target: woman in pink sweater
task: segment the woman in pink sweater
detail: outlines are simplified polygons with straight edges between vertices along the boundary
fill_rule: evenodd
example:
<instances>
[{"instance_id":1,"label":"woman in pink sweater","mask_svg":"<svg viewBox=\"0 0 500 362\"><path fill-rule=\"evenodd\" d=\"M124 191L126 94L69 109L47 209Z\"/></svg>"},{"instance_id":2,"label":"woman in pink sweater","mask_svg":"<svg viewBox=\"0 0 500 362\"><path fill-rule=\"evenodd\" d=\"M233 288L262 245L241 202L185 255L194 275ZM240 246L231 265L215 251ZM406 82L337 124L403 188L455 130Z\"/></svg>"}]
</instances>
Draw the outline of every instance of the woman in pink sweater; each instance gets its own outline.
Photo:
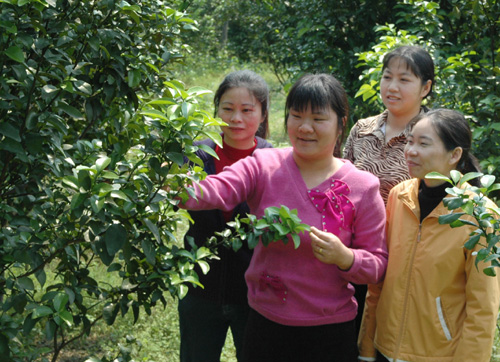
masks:
<instances>
[{"instance_id":1,"label":"woman in pink sweater","mask_svg":"<svg viewBox=\"0 0 500 362\"><path fill-rule=\"evenodd\" d=\"M376 283L382 280L387 265L387 252L385 244L385 216L384 203L379 193L379 180L370 173L358 170L348 161L340 159L334 152L337 143L341 141L348 115L347 96L342 86L333 76L325 74L309 75L299 79L291 89L286 102L285 123L292 147L288 148L255 150L254 156L242 159L218 174L209 176L195 188L199 199L189 199L182 207L189 209L213 209L232 210L234 206L246 200L250 208L250 212L260 218L267 207L285 205L291 209L297 209L299 218L311 227L311 232L302 234L300 246L295 250L293 244L273 243L266 247L258 243L245 277L248 287L248 298L251 311L247 325L243 351L244 361L350 361L357 361L357 351L354 321L357 309L352 283L362 284Z\"/></svg>"}]
</instances>

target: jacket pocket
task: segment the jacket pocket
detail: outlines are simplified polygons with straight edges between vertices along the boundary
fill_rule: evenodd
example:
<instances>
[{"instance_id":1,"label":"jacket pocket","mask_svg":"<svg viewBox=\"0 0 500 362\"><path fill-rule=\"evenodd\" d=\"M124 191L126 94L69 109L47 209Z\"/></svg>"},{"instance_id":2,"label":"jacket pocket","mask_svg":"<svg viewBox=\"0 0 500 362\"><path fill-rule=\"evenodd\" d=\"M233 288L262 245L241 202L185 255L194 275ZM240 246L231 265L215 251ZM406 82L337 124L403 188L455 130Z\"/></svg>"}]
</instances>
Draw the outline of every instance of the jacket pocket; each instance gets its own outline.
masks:
<instances>
[{"instance_id":1,"label":"jacket pocket","mask_svg":"<svg viewBox=\"0 0 500 362\"><path fill-rule=\"evenodd\" d=\"M446 322L445 316L443 310L441 301L441 297L437 297L436 300L436 307L439 320L444 334L449 342L452 338L450 331Z\"/></svg>"}]
</instances>

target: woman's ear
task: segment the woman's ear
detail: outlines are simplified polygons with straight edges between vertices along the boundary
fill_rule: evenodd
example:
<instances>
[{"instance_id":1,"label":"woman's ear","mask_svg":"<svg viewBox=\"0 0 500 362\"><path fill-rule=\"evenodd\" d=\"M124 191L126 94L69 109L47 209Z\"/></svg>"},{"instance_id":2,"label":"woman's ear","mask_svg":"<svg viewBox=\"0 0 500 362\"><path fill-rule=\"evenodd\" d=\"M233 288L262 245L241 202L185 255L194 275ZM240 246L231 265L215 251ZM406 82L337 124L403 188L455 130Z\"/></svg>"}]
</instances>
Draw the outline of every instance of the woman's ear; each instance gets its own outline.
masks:
<instances>
[{"instance_id":1,"label":"woman's ear","mask_svg":"<svg viewBox=\"0 0 500 362\"><path fill-rule=\"evenodd\" d=\"M452 152L450 160L449 159L450 164L458 164L462 156L463 152L463 151L462 147L456 147Z\"/></svg>"},{"instance_id":2,"label":"woman's ear","mask_svg":"<svg viewBox=\"0 0 500 362\"><path fill-rule=\"evenodd\" d=\"M345 128L347 123L347 116L344 116L342 119L343 128Z\"/></svg>"},{"instance_id":3,"label":"woman's ear","mask_svg":"<svg viewBox=\"0 0 500 362\"><path fill-rule=\"evenodd\" d=\"M426 97L429 93L431 88L432 82L431 80L427 80L427 81L423 87L422 89L421 96L422 98Z\"/></svg>"}]
</instances>

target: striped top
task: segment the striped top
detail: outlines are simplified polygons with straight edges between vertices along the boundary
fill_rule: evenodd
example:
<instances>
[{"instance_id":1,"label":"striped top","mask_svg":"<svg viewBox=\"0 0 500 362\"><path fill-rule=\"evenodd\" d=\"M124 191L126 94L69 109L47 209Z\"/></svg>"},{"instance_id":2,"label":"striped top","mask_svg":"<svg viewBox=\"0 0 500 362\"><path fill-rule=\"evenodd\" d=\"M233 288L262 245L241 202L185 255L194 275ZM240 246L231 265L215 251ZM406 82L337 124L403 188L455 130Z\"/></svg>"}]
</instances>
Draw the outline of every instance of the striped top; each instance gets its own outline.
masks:
<instances>
[{"instance_id":1,"label":"striped top","mask_svg":"<svg viewBox=\"0 0 500 362\"><path fill-rule=\"evenodd\" d=\"M367 171L378 177L380 181L380 193L386 205L389 193L392 188L399 183L410 178L404 156L404 149L407 142L407 136L411 127L411 121L402 133L386 142L385 139L385 130L388 112L386 109L382 114L364 119L358 120L351 130L346 142L343 155L345 159L349 160L359 169ZM421 112L426 112L429 110L425 107L421 107Z\"/></svg>"}]
</instances>

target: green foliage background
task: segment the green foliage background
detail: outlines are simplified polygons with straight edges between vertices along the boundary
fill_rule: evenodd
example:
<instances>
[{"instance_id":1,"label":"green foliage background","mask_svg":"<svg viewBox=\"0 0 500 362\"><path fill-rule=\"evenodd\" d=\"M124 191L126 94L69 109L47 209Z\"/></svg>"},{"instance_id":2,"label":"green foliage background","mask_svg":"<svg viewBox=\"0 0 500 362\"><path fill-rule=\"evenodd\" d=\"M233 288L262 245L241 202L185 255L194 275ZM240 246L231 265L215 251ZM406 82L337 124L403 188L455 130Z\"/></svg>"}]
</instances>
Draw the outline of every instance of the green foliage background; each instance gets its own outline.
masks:
<instances>
[{"instance_id":1,"label":"green foliage background","mask_svg":"<svg viewBox=\"0 0 500 362\"><path fill-rule=\"evenodd\" d=\"M110 335L102 320L122 333L123 345L112 344L105 355L93 350L94 361L131 360L139 348L139 340L125 336L128 330L154 328L148 338L168 339L175 344L175 299L198 281L192 265L197 263L207 272L212 254L209 246L189 252L182 248L182 235L186 225L186 216L176 210L173 195L162 190L165 185L182 197L185 184L205 177L199 168L189 169L183 165L184 156L195 161L193 139L209 136L220 143L217 127L220 123L212 117L211 95L205 88L214 90L224 73L237 68L250 67L266 76L272 86L271 140L277 147L288 142L283 132L283 100L289 85L304 72L332 72L342 81L350 97L352 122L383 110L377 90L382 56L399 44L419 44L430 51L436 63L437 82L430 106L450 107L462 111L470 120L474 133L474 150L484 169L497 175L500 163L499 32L500 4L493 0L396 1L392 0L333 1L155 0L134 1L0 0L0 354L13 361L59 360L62 352L83 336L89 341L96 333ZM170 332L163 334L145 320L165 313ZM169 346L175 361L177 345Z\"/></svg>"}]
</instances>

